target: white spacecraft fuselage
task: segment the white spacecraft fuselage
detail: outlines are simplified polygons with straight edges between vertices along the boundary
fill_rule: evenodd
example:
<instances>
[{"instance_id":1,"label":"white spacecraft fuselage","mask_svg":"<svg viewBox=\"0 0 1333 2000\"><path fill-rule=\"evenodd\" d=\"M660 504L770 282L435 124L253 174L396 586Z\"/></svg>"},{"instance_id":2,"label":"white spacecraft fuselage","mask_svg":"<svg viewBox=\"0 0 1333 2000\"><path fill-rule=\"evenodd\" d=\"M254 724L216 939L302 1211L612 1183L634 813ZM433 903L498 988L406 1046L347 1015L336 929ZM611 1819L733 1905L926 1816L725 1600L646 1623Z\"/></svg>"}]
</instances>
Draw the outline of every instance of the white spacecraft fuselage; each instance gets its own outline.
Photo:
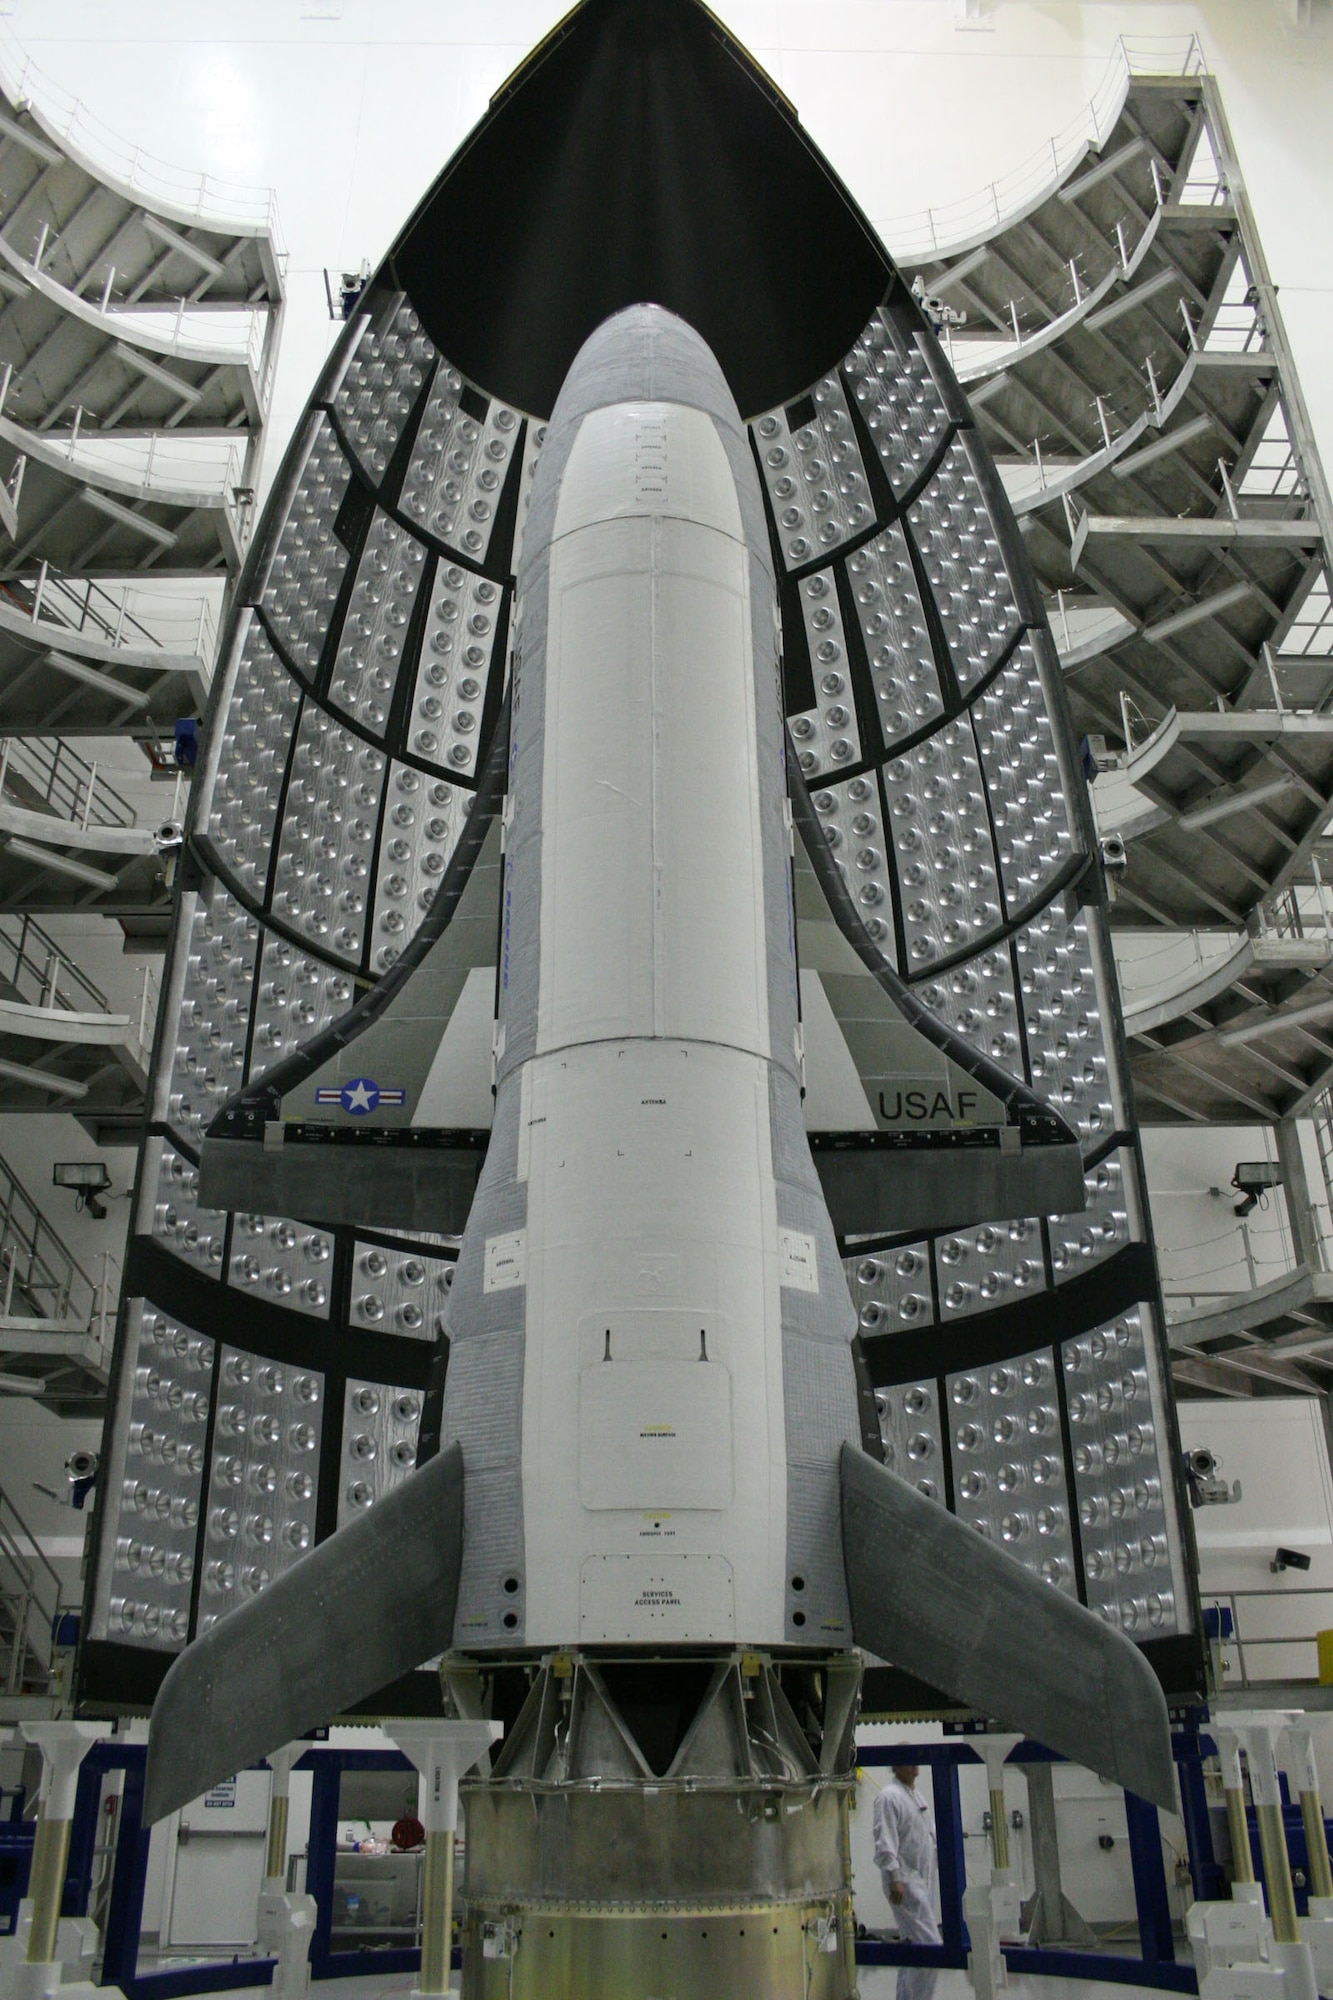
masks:
<instances>
[{"instance_id":1,"label":"white spacecraft fuselage","mask_svg":"<svg viewBox=\"0 0 1333 2000\"><path fill-rule=\"evenodd\" d=\"M791 1542L784 1331L813 1311L822 1324L816 1366L838 1407L825 1454L827 1564L837 1570L836 1446L859 1437L850 1342L856 1322L799 1119L800 1058L774 595L767 555L747 532L735 466L711 413L683 402L643 398L591 408L578 422L559 480L548 542L520 563L515 723L497 1067L496 1136L517 1122L513 1191L525 1190L525 1226L496 1231L485 1177L463 1245L450 1314L450 1387L465 1356L469 1295L495 1310L508 1292L522 1330L522 1644L850 1643L839 1573L830 1598L801 1573L812 1566ZM797 1113L796 1214L779 1194L777 1100ZM544 663L525 652L532 595L546 588ZM454 1643L484 1640L469 1612L468 1561ZM537 925L510 924L525 874ZM444 1432L476 1450L446 1391ZM515 960L519 930L538 932L540 949ZM516 1052L514 1016L528 1023Z\"/></svg>"},{"instance_id":2,"label":"white spacecraft fuselage","mask_svg":"<svg viewBox=\"0 0 1333 2000\"><path fill-rule=\"evenodd\" d=\"M786 1499L776 1207L769 1132L767 1070L773 1055L767 997L748 557L732 471L709 416L681 405L640 403L594 411L582 423L561 484L551 555L541 893L543 929L536 1056L521 1069L521 1163L529 1180L524 1456L531 1637L569 1640L568 1607L578 1602L583 1640L770 1636L782 1618Z\"/></svg>"}]
</instances>

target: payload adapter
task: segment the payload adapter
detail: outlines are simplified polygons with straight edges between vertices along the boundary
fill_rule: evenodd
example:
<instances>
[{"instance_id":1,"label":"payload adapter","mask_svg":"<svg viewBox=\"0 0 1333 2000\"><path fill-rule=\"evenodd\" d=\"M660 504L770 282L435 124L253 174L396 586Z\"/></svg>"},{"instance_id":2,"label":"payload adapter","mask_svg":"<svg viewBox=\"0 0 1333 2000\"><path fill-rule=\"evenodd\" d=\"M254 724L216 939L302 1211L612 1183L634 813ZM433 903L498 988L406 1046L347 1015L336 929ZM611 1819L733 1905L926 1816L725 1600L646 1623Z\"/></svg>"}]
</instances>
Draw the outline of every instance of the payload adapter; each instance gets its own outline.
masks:
<instances>
[{"instance_id":1,"label":"payload adapter","mask_svg":"<svg viewBox=\"0 0 1333 2000\"><path fill-rule=\"evenodd\" d=\"M431 200L504 160L511 229L527 259L503 306L468 300L455 330L527 393L529 410L483 394L440 351L438 279L422 246L445 239L429 202L361 301L276 484L226 643L193 851L239 886L274 940L356 960L367 989L266 1067L251 1041L250 1077L206 1127L198 1200L216 1213L261 1209L376 1242L459 1239L436 1348L432 1418L412 1446L369 1423L376 1393L348 1378L338 1526L307 1553L273 1517L314 1497L282 1452L310 1423L250 1408L306 1351L269 1333L279 1366L251 1369L223 1313L203 1570L179 1652L156 1697L147 1786L150 1817L358 1702L393 1713L393 1686L437 1654L459 1713L489 1704L511 1722L498 1762L469 1793L468 1934L506 1940L510 1964L470 1953L469 1990L843 1993L852 1989L846 1812L863 1655L1169 1806L1174 1800L1165 1699L1132 1632L1141 1614L1097 1597L1096 1504L1075 1551L1070 1490L1080 1501L1123 1459L1145 1518L1134 1556L1147 1631L1189 1621L1146 1245L1060 1299L1053 1248L1105 1166L1138 1172L1117 1061L1096 870L1049 634L993 467L930 326L791 119L704 8L588 0L513 81ZM663 133L673 120L742 109L807 207L818 197L853 243L826 325L811 309L753 328L716 219ZM830 1084L828 989L798 971L801 899L831 988L850 968L935 1065L944 1096L966 1114L922 1145L862 1111L811 1151L807 1086L818 1039ZM655 198L638 211L657 263L571 269L563 293L539 222L593 197L585 148L657 134L609 198L608 237L646 171ZM1035 1243L1006 1317L945 1272L964 1225ZM879 1334L885 1262L909 1271L927 1229L940 1275L929 1368L900 1287L900 1331ZM583 107L532 214L517 199L566 99ZM871 1380L919 1380L895 1471ZM727 218L740 276L773 273L766 224ZM284 835L246 768L275 737ZM209 1552L214 1530L270 1552L239 1570ZM460 1116L485 1048L489 1116ZM561 313L517 340L515 321L549 295ZM162 1314L141 1305L122 1341L154 1339ZM109 1637L114 1564L93 1589ZM358 846L378 853L373 921ZM1072 966L1056 1001L1037 958ZM873 279L853 340L837 322ZM117 1447L128 1463L132 1403L122 1397ZM1081 991L1050 1040L1045 1090L1039 1036Z\"/></svg>"}]
</instances>

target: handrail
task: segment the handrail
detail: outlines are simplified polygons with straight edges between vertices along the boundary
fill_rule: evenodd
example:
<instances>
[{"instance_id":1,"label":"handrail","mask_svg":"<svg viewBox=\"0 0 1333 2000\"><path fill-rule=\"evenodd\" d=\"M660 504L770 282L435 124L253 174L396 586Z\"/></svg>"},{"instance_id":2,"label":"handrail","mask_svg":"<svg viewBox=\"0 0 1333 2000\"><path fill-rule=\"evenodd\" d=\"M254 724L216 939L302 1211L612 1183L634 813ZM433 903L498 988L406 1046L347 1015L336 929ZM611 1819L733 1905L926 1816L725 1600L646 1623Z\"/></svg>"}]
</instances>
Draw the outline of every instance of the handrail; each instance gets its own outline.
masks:
<instances>
[{"instance_id":1,"label":"handrail","mask_svg":"<svg viewBox=\"0 0 1333 2000\"><path fill-rule=\"evenodd\" d=\"M0 965L8 954L10 970L0 975L21 999L29 1004L75 1012L111 1012L107 996L64 956L63 948L29 916L0 915Z\"/></svg>"},{"instance_id":2,"label":"handrail","mask_svg":"<svg viewBox=\"0 0 1333 2000\"><path fill-rule=\"evenodd\" d=\"M87 578L69 578L44 561L34 576L16 576L0 584L0 591L36 624L40 620L83 635L90 628L94 636L114 647L147 652L193 647L201 659L210 660L216 633L212 605L204 593L185 597L155 589L143 590L124 582L116 590ZM130 608L132 603L156 621L149 625ZM183 603L189 607L185 614L171 608Z\"/></svg>"},{"instance_id":3,"label":"handrail","mask_svg":"<svg viewBox=\"0 0 1333 2000\"><path fill-rule=\"evenodd\" d=\"M209 173L190 173L159 160L136 145L132 148L36 66L7 24L0 28L0 86L18 111L28 109L51 136L59 140L84 169L113 186L118 181L150 207L159 202L172 210L185 212L203 223L245 234L267 234L276 256L283 254L275 191L227 181Z\"/></svg>"},{"instance_id":4,"label":"handrail","mask_svg":"<svg viewBox=\"0 0 1333 2000\"><path fill-rule=\"evenodd\" d=\"M1233 1629L1231 1638L1218 1640L1219 1647L1234 1644L1242 1687L1262 1686L1264 1682L1251 1677L1245 1658L1245 1641L1241 1632L1238 1603L1242 1599L1258 1599L1284 1601L1298 1597L1323 1597L1333 1602L1333 1585L1325 1587L1307 1585L1279 1588L1243 1588L1207 1592L1204 1604L1220 1608L1224 1602L1231 1607ZM1307 1633L1262 1635L1251 1634L1249 1647L1292 1645L1315 1646L1316 1632ZM1317 1682L1317 1675L1295 1674L1283 1678L1295 1680Z\"/></svg>"},{"instance_id":5,"label":"handrail","mask_svg":"<svg viewBox=\"0 0 1333 2000\"><path fill-rule=\"evenodd\" d=\"M154 967L146 963L142 969L138 1009L135 1018L136 1042L146 1066L150 1060L160 998L160 978Z\"/></svg>"},{"instance_id":6,"label":"handrail","mask_svg":"<svg viewBox=\"0 0 1333 2000\"><path fill-rule=\"evenodd\" d=\"M1027 159L974 194L944 206L876 222L877 231L899 264L956 254L992 236L1052 195L1087 149L1100 146L1120 118L1134 75L1177 75L1183 78L1204 74L1207 66L1198 36L1119 38L1096 95L1074 120Z\"/></svg>"},{"instance_id":7,"label":"handrail","mask_svg":"<svg viewBox=\"0 0 1333 2000\"><path fill-rule=\"evenodd\" d=\"M123 645L125 624L133 626L138 637L150 644L156 643L148 629L132 617L126 617L124 596L118 606L113 594L88 578L71 579L43 564L33 591L32 614L34 619L42 613L80 633L89 622L101 636L116 645ZM83 602L79 603L77 587L83 586ZM108 611L101 610L101 600L105 600ZM94 598L99 600L98 608L94 609Z\"/></svg>"},{"instance_id":8,"label":"handrail","mask_svg":"<svg viewBox=\"0 0 1333 2000\"><path fill-rule=\"evenodd\" d=\"M97 763L86 760L63 738L24 737L0 739L0 793L15 791L19 805L25 804L24 789L40 798L56 817L86 830L91 826L133 828L138 817L127 799L99 773Z\"/></svg>"},{"instance_id":9,"label":"handrail","mask_svg":"<svg viewBox=\"0 0 1333 2000\"><path fill-rule=\"evenodd\" d=\"M63 1326L88 1331L99 1316L104 1328L107 1308L107 1273L99 1286L62 1241L5 1160L0 1155L0 1319L14 1318L16 1305L32 1308L28 1316L51 1321L53 1331Z\"/></svg>"},{"instance_id":10,"label":"handrail","mask_svg":"<svg viewBox=\"0 0 1333 2000\"><path fill-rule=\"evenodd\" d=\"M58 1573L50 1561L42 1552L33 1532L6 1491L0 1486L0 1533L6 1532L5 1513L11 1516L19 1534L32 1550L31 1562L45 1571L58 1600L63 1594L63 1586ZM14 1538L12 1529L8 1531L11 1542Z\"/></svg>"},{"instance_id":11,"label":"handrail","mask_svg":"<svg viewBox=\"0 0 1333 2000\"><path fill-rule=\"evenodd\" d=\"M244 510L234 496L244 473L245 448L224 438L198 437L180 431L125 434L87 430L36 431L10 418L4 420L8 441L22 453L96 484L107 486L111 493L132 494L173 506L220 505L234 518Z\"/></svg>"},{"instance_id":12,"label":"handrail","mask_svg":"<svg viewBox=\"0 0 1333 2000\"><path fill-rule=\"evenodd\" d=\"M102 1271L97 1287L95 1308L92 1317L96 1330L95 1337L102 1362L109 1364L115 1325L124 1273L121 1261L108 1248L101 1251ZM115 1274L114 1286L112 1280L113 1267Z\"/></svg>"},{"instance_id":13,"label":"handrail","mask_svg":"<svg viewBox=\"0 0 1333 2000\"><path fill-rule=\"evenodd\" d=\"M18 1692L22 1684L23 1672L31 1647L30 1617L33 1600L32 1572L6 1530L0 1523L0 1558L14 1573L14 1580L6 1581L0 1568L0 1604L8 1604L13 1618L13 1628L6 1680L5 1692L12 1695Z\"/></svg>"},{"instance_id":14,"label":"handrail","mask_svg":"<svg viewBox=\"0 0 1333 2000\"><path fill-rule=\"evenodd\" d=\"M29 1655L35 1655L49 1681L52 1673L55 1623L67 1605L62 1581L24 1519L4 1489L0 1487L0 1559L15 1573L7 1588L0 1570L0 1593L9 1598L14 1620L6 1692L11 1695L20 1692ZM40 1614L34 1630L33 1612Z\"/></svg>"}]
</instances>

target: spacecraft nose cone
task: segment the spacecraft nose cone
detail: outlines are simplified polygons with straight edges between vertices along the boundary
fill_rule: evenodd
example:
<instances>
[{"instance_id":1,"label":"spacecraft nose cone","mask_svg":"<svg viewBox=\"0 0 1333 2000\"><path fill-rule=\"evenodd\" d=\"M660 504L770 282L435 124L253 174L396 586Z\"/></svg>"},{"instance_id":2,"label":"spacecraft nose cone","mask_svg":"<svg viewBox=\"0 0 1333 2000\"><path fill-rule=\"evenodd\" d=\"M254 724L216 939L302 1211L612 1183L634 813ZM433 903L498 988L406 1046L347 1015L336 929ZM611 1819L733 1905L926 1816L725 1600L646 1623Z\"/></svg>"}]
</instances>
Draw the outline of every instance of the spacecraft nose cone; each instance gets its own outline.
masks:
<instances>
[{"instance_id":1,"label":"spacecraft nose cone","mask_svg":"<svg viewBox=\"0 0 1333 2000\"><path fill-rule=\"evenodd\" d=\"M557 400L551 423L558 427L565 418L617 403L660 400L687 403L740 430L740 412L716 356L701 335L682 318L660 305L645 303L619 310L595 329L576 354Z\"/></svg>"}]
</instances>

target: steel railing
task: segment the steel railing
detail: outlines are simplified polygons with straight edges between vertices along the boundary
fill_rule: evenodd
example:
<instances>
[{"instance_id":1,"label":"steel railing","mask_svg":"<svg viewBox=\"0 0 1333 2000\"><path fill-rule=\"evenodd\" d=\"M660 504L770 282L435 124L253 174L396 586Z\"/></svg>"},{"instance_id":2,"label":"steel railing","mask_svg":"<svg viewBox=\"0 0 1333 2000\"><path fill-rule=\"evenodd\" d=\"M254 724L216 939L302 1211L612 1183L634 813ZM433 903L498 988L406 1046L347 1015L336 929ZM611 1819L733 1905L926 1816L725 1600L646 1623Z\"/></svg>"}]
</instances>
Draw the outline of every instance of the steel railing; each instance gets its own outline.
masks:
<instances>
[{"instance_id":1,"label":"steel railing","mask_svg":"<svg viewBox=\"0 0 1333 2000\"><path fill-rule=\"evenodd\" d=\"M1218 1663L1217 1679L1219 1687L1259 1687L1275 1679L1318 1683L1318 1671L1263 1675L1253 1672L1245 1651L1248 1645L1251 1657L1261 1648L1301 1646L1315 1648L1318 1630L1333 1628L1333 1586L1292 1586L1284 1588L1248 1588L1206 1592L1203 1599L1206 1608L1231 1608L1233 1630L1231 1637L1213 1641ZM1313 1598L1324 1599L1324 1615L1312 1614L1311 1629L1299 1632L1256 1632L1252 1625L1248 1636L1243 1632L1239 1605L1244 1601L1272 1605ZM1228 1673L1227 1649L1234 1651L1236 1674Z\"/></svg>"},{"instance_id":2,"label":"steel railing","mask_svg":"<svg viewBox=\"0 0 1333 2000\"><path fill-rule=\"evenodd\" d=\"M1054 191L1089 147L1102 145L1120 117L1134 75L1198 76L1207 68L1197 36L1120 38L1096 95L1080 115L1017 168L964 199L907 216L876 220L878 232L898 262L910 262L955 252L992 233Z\"/></svg>"},{"instance_id":3,"label":"steel railing","mask_svg":"<svg viewBox=\"0 0 1333 2000\"><path fill-rule=\"evenodd\" d=\"M67 958L58 944L30 917L9 913L0 916L0 997L48 1010L108 1015L114 1025L127 1029L127 1042L146 1066L150 1056L160 990L160 978L153 967L145 964L141 971L138 1000L133 1014L114 1014L107 996Z\"/></svg>"},{"instance_id":4,"label":"steel railing","mask_svg":"<svg viewBox=\"0 0 1333 2000\"><path fill-rule=\"evenodd\" d=\"M8 1641L9 1657L5 1667L5 1693L12 1696L24 1692L34 1661L45 1687L50 1685L53 1671L54 1634L57 1621L64 1610L74 1609L74 1600L67 1598L59 1575L41 1551L35 1537L7 1494L0 1489L0 1645Z\"/></svg>"},{"instance_id":5,"label":"steel railing","mask_svg":"<svg viewBox=\"0 0 1333 2000\"><path fill-rule=\"evenodd\" d=\"M155 644L152 634L132 617L127 618L127 597L123 589L118 599L111 591L87 578L67 578L43 561L33 584L28 608L34 620L41 616L81 633L90 629L95 636L116 645L140 641ZM22 580L16 580L17 588L22 590Z\"/></svg>"},{"instance_id":6,"label":"steel railing","mask_svg":"<svg viewBox=\"0 0 1333 2000\"><path fill-rule=\"evenodd\" d=\"M208 173L191 173L159 160L137 145L132 146L36 66L6 23L0 30L0 86L18 110L32 109L45 130L63 143L71 155L112 186L118 181L152 206L156 201L224 229L267 235L279 256L282 248L275 192L227 181Z\"/></svg>"},{"instance_id":7,"label":"steel railing","mask_svg":"<svg viewBox=\"0 0 1333 2000\"><path fill-rule=\"evenodd\" d=\"M107 643L142 651L193 650L205 661L210 660L217 631L214 609L206 595L165 591L161 587L139 588L129 584L110 585L85 578L68 578L43 561L33 578L12 578L0 588L34 623L40 620Z\"/></svg>"},{"instance_id":8,"label":"steel railing","mask_svg":"<svg viewBox=\"0 0 1333 2000\"><path fill-rule=\"evenodd\" d=\"M104 1332L107 1314L115 1308L110 1301L110 1272L106 1262L99 1282L93 1279L63 1242L5 1160L0 1155L0 1319L39 1319L51 1321L53 1329L92 1330L97 1323Z\"/></svg>"},{"instance_id":9,"label":"steel railing","mask_svg":"<svg viewBox=\"0 0 1333 2000\"><path fill-rule=\"evenodd\" d=\"M268 331L273 309L268 304L219 313L206 298L196 303L182 297L172 306L145 307L118 303L111 289L116 273L112 268L100 308L110 330L133 340L137 332L148 335L155 342L189 358L207 358L220 365L247 366L261 390L266 378Z\"/></svg>"},{"instance_id":10,"label":"steel railing","mask_svg":"<svg viewBox=\"0 0 1333 2000\"><path fill-rule=\"evenodd\" d=\"M145 1069L150 1062L160 995L160 978L154 966L146 964L141 969L139 998L134 1023L135 1042Z\"/></svg>"},{"instance_id":11,"label":"steel railing","mask_svg":"<svg viewBox=\"0 0 1333 2000\"><path fill-rule=\"evenodd\" d=\"M64 459L73 471L95 483L110 479L144 498L174 505L219 503L233 516L244 511L234 496L242 480L246 453L243 445L176 432L132 436L72 430L27 434L22 441L24 450L35 450L37 442L50 457Z\"/></svg>"},{"instance_id":12,"label":"steel railing","mask_svg":"<svg viewBox=\"0 0 1333 2000\"><path fill-rule=\"evenodd\" d=\"M57 818L86 831L90 826L131 828L138 819L132 806L98 770L98 765L83 758L65 739L36 737L0 738L0 794L8 792L19 806L28 807L37 799Z\"/></svg>"},{"instance_id":13,"label":"steel railing","mask_svg":"<svg viewBox=\"0 0 1333 2000\"><path fill-rule=\"evenodd\" d=\"M66 957L61 947L30 917L10 913L0 916L0 985L9 987L9 996L29 1004L75 1012L111 1012L107 996Z\"/></svg>"}]
</instances>

